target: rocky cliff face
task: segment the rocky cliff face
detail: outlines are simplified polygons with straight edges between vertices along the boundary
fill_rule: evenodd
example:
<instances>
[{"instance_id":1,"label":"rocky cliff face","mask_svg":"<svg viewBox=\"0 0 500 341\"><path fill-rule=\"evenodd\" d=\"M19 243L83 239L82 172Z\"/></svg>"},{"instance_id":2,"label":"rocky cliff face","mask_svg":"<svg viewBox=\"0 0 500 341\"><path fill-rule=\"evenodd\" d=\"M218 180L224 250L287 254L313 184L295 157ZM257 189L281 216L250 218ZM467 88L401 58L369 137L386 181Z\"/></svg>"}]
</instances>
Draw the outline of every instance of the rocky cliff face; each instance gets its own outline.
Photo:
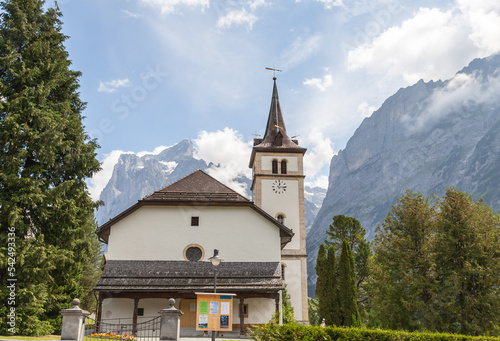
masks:
<instances>
[{"instance_id":1,"label":"rocky cliff face","mask_svg":"<svg viewBox=\"0 0 500 341\"><path fill-rule=\"evenodd\" d=\"M426 83L421 81L414 85L400 90L384 102L380 109L364 120L342 151L332 158L329 179L329 186L324 202L308 235L307 241L309 284L309 295L314 295L315 277L314 268L319 245L326 237L326 231L334 215L341 214L357 218L367 231L367 239L373 239L376 227L385 219L391 207L407 189L421 192L425 195L443 195L446 188L452 186L469 193L476 199L483 198L496 212L500 211L500 55L475 60L450 80Z\"/></svg>"}]
</instances>

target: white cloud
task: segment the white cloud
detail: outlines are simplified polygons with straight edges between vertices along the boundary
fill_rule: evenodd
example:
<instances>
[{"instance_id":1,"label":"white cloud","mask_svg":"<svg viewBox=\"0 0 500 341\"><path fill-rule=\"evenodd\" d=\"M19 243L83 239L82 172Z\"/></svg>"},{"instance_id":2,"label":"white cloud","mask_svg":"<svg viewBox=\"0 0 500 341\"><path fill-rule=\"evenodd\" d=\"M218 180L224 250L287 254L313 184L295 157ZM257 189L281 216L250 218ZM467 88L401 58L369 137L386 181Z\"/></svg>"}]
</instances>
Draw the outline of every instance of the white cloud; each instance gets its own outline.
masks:
<instances>
[{"instance_id":1,"label":"white cloud","mask_svg":"<svg viewBox=\"0 0 500 341\"><path fill-rule=\"evenodd\" d=\"M125 154L134 154L131 152L125 152L121 150L114 150L108 154L104 154L104 159L101 163L101 170L88 180L88 187L92 200L98 200L102 191L105 187L111 178L113 171L114 167L118 161L120 155Z\"/></svg>"},{"instance_id":2,"label":"white cloud","mask_svg":"<svg viewBox=\"0 0 500 341\"><path fill-rule=\"evenodd\" d=\"M209 169L208 173L215 178L241 194L245 194L246 189L244 185L233 180L240 175L245 175L251 178L251 170L248 165L252 147L252 143L244 140L243 136L236 131L226 127L223 131L209 132L202 130L194 141L196 148L195 157L221 166Z\"/></svg>"},{"instance_id":3,"label":"white cloud","mask_svg":"<svg viewBox=\"0 0 500 341\"><path fill-rule=\"evenodd\" d=\"M500 2L496 0L457 0L458 6L463 15L465 21L469 23L471 29L469 36L476 46L482 50L484 54L491 54L500 50Z\"/></svg>"},{"instance_id":4,"label":"white cloud","mask_svg":"<svg viewBox=\"0 0 500 341\"><path fill-rule=\"evenodd\" d=\"M129 87L131 84L130 80L128 78L124 79L117 79L106 82L104 82L100 81L99 83L98 92L106 92L110 93L114 92L120 87Z\"/></svg>"},{"instance_id":5,"label":"white cloud","mask_svg":"<svg viewBox=\"0 0 500 341\"><path fill-rule=\"evenodd\" d=\"M369 106L369 104L365 101L358 105L358 112L359 112L361 117L370 117L373 112L377 109L375 106Z\"/></svg>"},{"instance_id":6,"label":"white cloud","mask_svg":"<svg viewBox=\"0 0 500 341\"><path fill-rule=\"evenodd\" d=\"M479 42L491 41L480 29L475 29L471 26L473 18L479 18L479 15L465 14L458 10L442 11L436 8L420 8L412 18L405 21L400 25L389 28L370 42L362 45L350 51L348 55L348 63L350 71L365 68L372 73L397 77L401 75L408 84L412 84L422 78L425 80L449 78L464 64L475 57L483 54L487 51L479 46ZM500 30L500 19L495 22L490 22L489 30L497 32ZM488 54L494 51L491 45Z\"/></svg>"},{"instance_id":7,"label":"white cloud","mask_svg":"<svg viewBox=\"0 0 500 341\"><path fill-rule=\"evenodd\" d=\"M324 4L325 8L327 9L331 9L334 7L338 7L343 6L343 4L342 0L314 0L316 1Z\"/></svg>"},{"instance_id":8,"label":"white cloud","mask_svg":"<svg viewBox=\"0 0 500 341\"><path fill-rule=\"evenodd\" d=\"M209 7L209 0L139 0L139 3L143 4L160 10L161 14L168 14L174 12L175 7L183 5L191 7L200 7L204 9Z\"/></svg>"},{"instance_id":9,"label":"white cloud","mask_svg":"<svg viewBox=\"0 0 500 341\"><path fill-rule=\"evenodd\" d=\"M134 18L138 18L142 16L141 14L134 12L133 12L126 10L124 10L120 11L125 14L128 17Z\"/></svg>"},{"instance_id":10,"label":"white cloud","mask_svg":"<svg viewBox=\"0 0 500 341\"><path fill-rule=\"evenodd\" d=\"M313 35L308 37L300 37L296 38L292 44L282 53L281 57L283 61L284 68L291 68L301 63L309 58L318 52L321 47L321 37L318 35Z\"/></svg>"},{"instance_id":11,"label":"white cloud","mask_svg":"<svg viewBox=\"0 0 500 341\"><path fill-rule=\"evenodd\" d=\"M228 10L224 16L218 18L216 26L219 28L225 29L229 28L234 25L247 25L249 29L252 29L253 25L258 19L253 13L247 12L246 8L242 8L238 10Z\"/></svg>"},{"instance_id":12,"label":"white cloud","mask_svg":"<svg viewBox=\"0 0 500 341\"><path fill-rule=\"evenodd\" d=\"M425 109L417 117L413 118L408 115L403 116L402 120L407 126L410 133L419 132L426 128L431 127L440 120L471 105L491 103L498 100L498 94L500 91L500 74L498 73L483 80L480 76L459 73L448 82L445 87L435 91L430 98L430 100Z\"/></svg>"},{"instance_id":13,"label":"white cloud","mask_svg":"<svg viewBox=\"0 0 500 341\"><path fill-rule=\"evenodd\" d=\"M260 7L270 5L264 0L250 0L248 4L250 9L253 11Z\"/></svg>"},{"instance_id":14,"label":"white cloud","mask_svg":"<svg viewBox=\"0 0 500 341\"><path fill-rule=\"evenodd\" d=\"M308 143L307 144L313 148L309 147L307 152L304 157L304 163L305 173L307 177L314 178L321 170L324 166L329 164L330 161L334 154L331 141L329 138L325 138L322 132L318 131L317 129L313 129L306 139Z\"/></svg>"},{"instance_id":15,"label":"white cloud","mask_svg":"<svg viewBox=\"0 0 500 341\"><path fill-rule=\"evenodd\" d=\"M172 146L162 146L155 147L153 151L142 151L137 153L137 156L141 157L145 155L157 155L161 153L164 150L171 147Z\"/></svg>"},{"instance_id":16,"label":"white cloud","mask_svg":"<svg viewBox=\"0 0 500 341\"><path fill-rule=\"evenodd\" d=\"M317 88L319 90L324 92L328 88L332 86L333 84L333 80L332 75L328 74L327 74L322 77L324 78L315 78L307 79L302 83L305 85Z\"/></svg>"},{"instance_id":17,"label":"white cloud","mask_svg":"<svg viewBox=\"0 0 500 341\"><path fill-rule=\"evenodd\" d=\"M328 181L328 176L324 175L318 175L311 181L307 181L306 180L305 185L310 187L312 188L317 187L324 189L327 189L328 187L329 179Z\"/></svg>"}]
</instances>

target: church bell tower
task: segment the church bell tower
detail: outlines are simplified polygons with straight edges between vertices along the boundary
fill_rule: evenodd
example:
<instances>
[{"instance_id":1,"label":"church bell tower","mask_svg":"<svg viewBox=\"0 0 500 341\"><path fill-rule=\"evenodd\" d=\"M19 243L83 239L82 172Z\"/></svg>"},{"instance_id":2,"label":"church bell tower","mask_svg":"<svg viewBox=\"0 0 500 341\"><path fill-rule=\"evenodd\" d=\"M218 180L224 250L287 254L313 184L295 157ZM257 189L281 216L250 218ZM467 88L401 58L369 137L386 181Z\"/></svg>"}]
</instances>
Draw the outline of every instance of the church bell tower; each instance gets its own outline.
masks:
<instances>
[{"instance_id":1,"label":"church bell tower","mask_svg":"<svg viewBox=\"0 0 500 341\"><path fill-rule=\"evenodd\" d=\"M303 157L307 149L299 146L298 141L288 137L280 106L276 82L276 77L273 77L274 84L270 109L264 137L254 139L254 144L249 165L252 170L252 194L254 203L293 231L295 235L282 251L282 264L287 291L290 295L296 319L299 323L308 323L308 311L306 247L304 197L304 186Z\"/></svg>"}]
</instances>

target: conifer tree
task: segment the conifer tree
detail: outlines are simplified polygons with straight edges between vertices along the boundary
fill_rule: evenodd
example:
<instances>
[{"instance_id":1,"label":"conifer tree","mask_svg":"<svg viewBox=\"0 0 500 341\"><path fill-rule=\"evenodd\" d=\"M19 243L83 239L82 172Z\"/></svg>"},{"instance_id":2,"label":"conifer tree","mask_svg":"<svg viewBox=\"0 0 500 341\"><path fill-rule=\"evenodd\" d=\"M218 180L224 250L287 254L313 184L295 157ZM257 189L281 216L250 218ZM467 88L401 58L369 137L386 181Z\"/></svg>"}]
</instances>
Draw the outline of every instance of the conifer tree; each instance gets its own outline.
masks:
<instances>
[{"instance_id":1,"label":"conifer tree","mask_svg":"<svg viewBox=\"0 0 500 341\"><path fill-rule=\"evenodd\" d=\"M336 253L334 248L331 244L327 250L327 272L328 276L327 283L328 290L326 299L326 303L328 307L327 311L326 320L329 325L340 325L340 303L339 299L338 274L338 265L336 261Z\"/></svg>"},{"instance_id":2,"label":"conifer tree","mask_svg":"<svg viewBox=\"0 0 500 341\"><path fill-rule=\"evenodd\" d=\"M315 293L316 297L318 300L318 310L320 317L320 321L328 315L328 304L327 300L328 292L328 278L327 257L325 245L322 243L319 247L315 269L317 277Z\"/></svg>"},{"instance_id":3,"label":"conifer tree","mask_svg":"<svg viewBox=\"0 0 500 341\"><path fill-rule=\"evenodd\" d=\"M341 253L343 241L346 240L349 244L355 260L356 284L359 292L361 288L362 297L358 297L358 301L366 301L366 295L363 285L369 274L369 260L371 256L371 252L370 243L365 238L366 231L361 225L361 223L355 218L342 215L337 215L332 218L332 223L327 231L328 238L325 242L327 246L332 245L334 246L337 256Z\"/></svg>"},{"instance_id":4,"label":"conifer tree","mask_svg":"<svg viewBox=\"0 0 500 341\"><path fill-rule=\"evenodd\" d=\"M83 127L81 114L86 104L79 99L78 86L79 72L71 70L68 55L63 44L66 38L61 32L60 12L53 9L44 10L42 0L6 0L1 3L0 26L0 145L2 149L0 156L0 224L2 228L0 245L1 251L0 274L3 284L6 276L17 279L16 298L16 334L37 335L53 333L60 327L60 309L71 306L71 300L82 295L82 272L93 246L97 243L94 233L95 225L93 214L96 203L91 200L84 180L93 175L100 167L95 155L96 143L90 140ZM16 256L15 271L7 273L6 228L15 229L15 248ZM5 319L7 306L0 307L0 315ZM6 323L1 323L0 334L6 334ZM7 294L3 285L1 294Z\"/></svg>"},{"instance_id":5,"label":"conifer tree","mask_svg":"<svg viewBox=\"0 0 500 341\"><path fill-rule=\"evenodd\" d=\"M383 323L384 327L395 329L416 330L435 330L435 324L439 319L436 315L432 306L434 282L433 267L434 261L433 246L435 231L436 210L430 205L429 200L418 193L407 191L392 208L383 223L378 228L374 243L374 262L371 281L372 289L372 306L377 312Z\"/></svg>"},{"instance_id":6,"label":"conifer tree","mask_svg":"<svg viewBox=\"0 0 500 341\"><path fill-rule=\"evenodd\" d=\"M344 326L353 327L357 327L361 326L361 321L356 299L357 295L354 260L350 247L348 242L344 239L342 246L342 251L340 257L339 267L340 307L341 324Z\"/></svg>"},{"instance_id":7,"label":"conifer tree","mask_svg":"<svg viewBox=\"0 0 500 341\"><path fill-rule=\"evenodd\" d=\"M451 187L446 191L446 195L438 203L440 213L437 222L437 238L434 249L437 283L435 296L441 309L442 320L438 330L471 335L483 335L498 329L500 320L500 215L494 214L491 210L482 200L473 201L471 196Z\"/></svg>"},{"instance_id":8,"label":"conifer tree","mask_svg":"<svg viewBox=\"0 0 500 341\"><path fill-rule=\"evenodd\" d=\"M340 325L340 305L339 300L338 277L337 265L335 257L335 250L333 246L329 246L327 251L325 248L324 244L321 244L319 250L317 259L316 272L318 277L316 284L316 297L318 300L318 309L321 321L324 318L327 325Z\"/></svg>"}]
</instances>

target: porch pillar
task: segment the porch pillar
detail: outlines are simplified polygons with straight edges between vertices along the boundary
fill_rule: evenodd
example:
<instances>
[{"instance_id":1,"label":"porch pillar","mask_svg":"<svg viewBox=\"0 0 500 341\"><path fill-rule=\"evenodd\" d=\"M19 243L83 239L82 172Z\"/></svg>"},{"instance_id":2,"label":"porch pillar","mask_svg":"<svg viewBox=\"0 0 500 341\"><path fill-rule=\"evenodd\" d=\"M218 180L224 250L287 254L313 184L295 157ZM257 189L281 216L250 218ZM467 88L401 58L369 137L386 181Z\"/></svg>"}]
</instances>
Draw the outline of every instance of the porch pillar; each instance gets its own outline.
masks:
<instances>
[{"instance_id":1,"label":"porch pillar","mask_svg":"<svg viewBox=\"0 0 500 341\"><path fill-rule=\"evenodd\" d=\"M102 322L101 320L102 318L102 310L103 296L101 292L98 292L98 299L97 318L97 322L95 327L96 333L100 333L100 326Z\"/></svg>"},{"instance_id":2,"label":"porch pillar","mask_svg":"<svg viewBox=\"0 0 500 341\"><path fill-rule=\"evenodd\" d=\"M275 294L275 307L277 322L281 321L280 320L280 297L279 293L277 294Z\"/></svg>"},{"instance_id":3,"label":"porch pillar","mask_svg":"<svg viewBox=\"0 0 500 341\"><path fill-rule=\"evenodd\" d=\"M138 308L139 298L135 297L137 298L134 298L134 304L133 319L132 323L133 323L132 329L134 337L135 336L137 336L137 328L138 312Z\"/></svg>"},{"instance_id":4,"label":"porch pillar","mask_svg":"<svg viewBox=\"0 0 500 341\"><path fill-rule=\"evenodd\" d=\"M239 302L240 328L240 335L245 335L244 318L244 298L240 298Z\"/></svg>"}]
</instances>

